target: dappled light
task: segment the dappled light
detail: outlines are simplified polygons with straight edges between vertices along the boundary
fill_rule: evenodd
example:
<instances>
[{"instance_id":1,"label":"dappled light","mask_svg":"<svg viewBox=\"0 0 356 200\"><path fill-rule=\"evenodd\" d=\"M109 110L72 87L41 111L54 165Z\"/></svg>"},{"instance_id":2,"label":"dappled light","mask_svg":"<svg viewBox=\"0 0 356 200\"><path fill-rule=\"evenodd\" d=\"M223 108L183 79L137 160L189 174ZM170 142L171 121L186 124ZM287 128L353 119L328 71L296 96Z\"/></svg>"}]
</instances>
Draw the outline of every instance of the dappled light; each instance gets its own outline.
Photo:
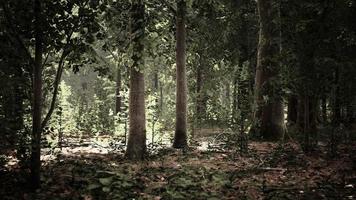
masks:
<instances>
[{"instance_id":1,"label":"dappled light","mask_svg":"<svg viewBox=\"0 0 356 200\"><path fill-rule=\"evenodd\" d=\"M0 5L0 200L206 200L278 200L282 199L321 200L350 200L356 198L356 78L356 0L319 1L313 0L128 0L1 0Z\"/></svg>"}]
</instances>

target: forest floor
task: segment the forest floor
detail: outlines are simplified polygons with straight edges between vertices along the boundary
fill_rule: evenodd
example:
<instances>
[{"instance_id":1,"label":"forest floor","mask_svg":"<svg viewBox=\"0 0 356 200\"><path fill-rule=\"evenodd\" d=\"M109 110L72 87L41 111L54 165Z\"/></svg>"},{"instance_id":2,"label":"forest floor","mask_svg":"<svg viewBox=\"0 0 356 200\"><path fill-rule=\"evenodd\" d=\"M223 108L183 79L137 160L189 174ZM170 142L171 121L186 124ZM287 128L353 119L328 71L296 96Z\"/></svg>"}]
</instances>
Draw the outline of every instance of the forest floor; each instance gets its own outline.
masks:
<instances>
[{"instance_id":1,"label":"forest floor","mask_svg":"<svg viewBox=\"0 0 356 200\"><path fill-rule=\"evenodd\" d=\"M157 150L154 154L149 155L146 161L139 163L126 161L121 153L115 153L86 149L78 149L59 155L54 159L46 159L43 164L42 188L35 193L30 193L19 170L15 166L1 173L0 188L0 199L37 199L41 200L48 199L83 199L87 200L102 199L211 199L338 199L356 199L356 143L340 146L337 157L332 159L327 154L326 147L320 146L318 150L309 155L305 155L296 143L279 144L264 142L250 142L248 153L242 154L237 151L229 150L212 149L203 151L196 148L192 148L186 151L167 148Z\"/></svg>"}]
</instances>

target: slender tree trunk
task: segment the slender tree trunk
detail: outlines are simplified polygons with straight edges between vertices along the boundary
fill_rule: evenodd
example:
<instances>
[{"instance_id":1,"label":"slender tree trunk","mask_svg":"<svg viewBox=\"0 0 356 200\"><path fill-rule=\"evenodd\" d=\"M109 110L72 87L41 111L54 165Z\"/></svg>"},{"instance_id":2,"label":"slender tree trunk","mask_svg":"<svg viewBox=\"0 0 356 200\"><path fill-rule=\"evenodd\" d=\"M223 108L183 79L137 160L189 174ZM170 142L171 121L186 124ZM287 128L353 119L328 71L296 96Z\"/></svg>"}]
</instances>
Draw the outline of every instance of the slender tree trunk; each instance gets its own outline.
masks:
<instances>
[{"instance_id":1,"label":"slender tree trunk","mask_svg":"<svg viewBox=\"0 0 356 200\"><path fill-rule=\"evenodd\" d=\"M47 114L41 124L41 127L43 130L49 121L54 111L56 106L56 102L58 94L59 88L60 83L63 72L64 67L64 63L65 59L69 52L68 52L64 49L59 62L57 71L53 86L54 88L52 96L51 104Z\"/></svg>"},{"instance_id":2,"label":"slender tree trunk","mask_svg":"<svg viewBox=\"0 0 356 200\"><path fill-rule=\"evenodd\" d=\"M282 98L278 94L279 89L278 81L272 82L272 79L276 79L278 75L280 65L278 61L277 61L280 50L280 41L275 39L279 37L279 30L280 26L277 19L278 18L279 6L277 1L258 0L257 2L259 17L260 28L258 50L258 55L255 82L255 99L257 108L255 114L257 124L255 128L255 131L259 132L263 139L270 140L277 140L283 137L284 131L284 122L283 103ZM267 95L268 99L264 99Z\"/></svg>"},{"instance_id":3,"label":"slender tree trunk","mask_svg":"<svg viewBox=\"0 0 356 200\"><path fill-rule=\"evenodd\" d=\"M353 124L355 120L353 116L354 116L354 107L352 102L349 102L349 103L346 108L347 120L348 125L352 124L352 122Z\"/></svg>"},{"instance_id":4,"label":"slender tree trunk","mask_svg":"<svg viewBox=\"0 0 356 200\"><path fill-rule=\"evenodd\" d=\"M186 4L185 0L177 0L177 7L176 36L176 40L177 45L176 50L176 82L177 86L176 91L176 127L173 146L175 148L183 148L187 146L187 87L185 59L186 47L186 31L185 24Z\"/></svg>"},{"instance_id":5,"label":"slender tree trunk","mask_svg":"<svg viewBox=\"0 0 356 200\"><path fill-rule=\"evenodd\" d=\"M241 72L240 69L240 61L239 63L235 70L233 84L233 94L232 111L232 118L231 120L232 124L233 124L237 125L238 121L238 114L237 116L238 110L238 101L239 83L239 76Z\"/></svg>"},{"instance_id":6,"label":"slender tree trunk","mask_svg":"<svg viewBox=\"0 0 356 200\"><path fill-rule=\"evenodd\" d=\"M154 144L155 134L155 125L157 121L161 111L159 105L159 96L158 98L159 82L158 74L159 73L155 72L153 78L153 86L155 99L154 110L155 110L152 122L152 145Z\"/></svg>"},{"instance_id":7,"label":"slender tree trunk","mask_svg":"<svg viewBox=\"0 0 356 200\"><path fill-rule=\"evenodd\" d=\"M339 80L340 78L340 71L338 66L335 67L334 78L334 83L335 87L334 90L334 95L333 112L333 124L337 126L340 123L341 119L341 107L340 90Z\"/></svg>"},{"instance_id":8,"label":"slender tree trunk","mask_svg":"<svg viewBox=\"0 0 356 200\"><path fill-rule=\"evenodd\" d=\"M200 63L197 67L196 78L196 95L197 93L196 100L196 118L198 127L202 126L201 125L202 119L204 114L203 113L203 100L202 87L203 83L202 66L201 61ZM202 60L201 58L200 60Z\"/></svg>"},{"instance_id":9,"label":"slender tree trunk","mask_svg":"<svg viewBox=\"0 0 356 200\"><path fill-rule=\"evenodd\" d=\"M158 113L159 116L161 111L160 108L161 108L160 105L160 101L159 103L160 97L158 96L160 91L159 88L160 87L158 73L156 72L154 73L153 82L153 86L155 94L155 109L157 109Z\"/></svg>"},{"instance_id":10,"label":"slender tree trunk","mask_svg":"<svg viewBox=\"0 0 356 200\"><path fill-rule=\"evenodd\" d=\"M120 66L117 66L116 83L116 101L115 110L116 114L120 113L121 111L121 93L120 95L121 91L121 70Z\"/></svg>"},{"instance_id":11,"label":"slender tree trunk","mask_svg":"<svg viewBox=\"0 0 356 200\"><path fill-rule=\"evenodd\" d=\"M313 97L310 97L309 104L309 120L311 136L312 136L314 140L315 137L317 132L318 116L319 114L318 107L318 103L317 98Z\"/></svg>"},{"instance_id":12,"label":"slender tree trunk","mask_svg":"<svg viewBox=\"0 0 356 200\"><path fill-rule=\"evenodd\" d=\"M230 81L228 81L225 85L225 95L224 95L226 106L227 106L229 111L230 111L231 107L230 108L231 100L231 94L230 85Z\"/></svg>"},{"instance_id":13,"label":"slender tree trunk","mask_svg":"<svg viewBox=\"0 0 356 200\"><path fill-rule=\"evenodd\" d=\"M325 125L326 124L328 120L327 117L327 100L325 95L324 94L321 100L321 104L322 120Z\"/></svg>"},{"instance_id":14,"label":"slender tree trunk","mask_svg":"<svg viewBox=\"0 0 356 200\"><path fill-rule=\"evenodd\" d=\"M131 40L133 47L133 57L132 55L133 64L131 67L130 77L129 110L129 133L128 144L126 153L126 157L131 160L143 160L146 152L146 136L145 117L145 113L144 74L142 73L144 62L142 54L144 49L143 43L144 35L144 18L145 12L143 0L136 0L132 3L131 14L131 36L132 36Z\"/></svg>"},{"instance_id":15,"label":"slender tree trunk","mask_svg":"<svg viewBox=\"0 0 356 200\"><path fill-rule=\"evenodd\" d=\"M304 112L303 111L304 117L303 115L304 123L303 121L304 128L303 126L304 140L305 150L306 152L310 152L311 147L310 146L310 121L309 116L310 118L309 107L309 99L307 95L304 96L303 104Z\"/></svg>"},{"instance_id":16,"label":"slender tree trunk","mask_svg":"<svg viewBox=\"0 0 356 200\"><path fill-rule=\"evenodd\" d=\"M33 106L32 115L33 119L32 126L32 139L31 137L32 142L31 161L31 184L34 189L40 188L40 173L41 163L40 159L41 153L41 145L40 147L41 135L42 130L41 127L42 101L42 66L43 44L42 20L41 11L42 13L41 4L41 0L35 0L34 4L35 22L35 61L33 77Z\"/></svg>"},{"instance_id":17,"label":"slender tree trunk","mask_svg":"<svg viewBox=\"0 0 356 200\"><path fill-rule=\"evenodd\" d=\"M162 82L158 82L160 83L160 89L159 87L160 92L159 90L160 94L160 100L159 104L160 108L160 112L163 112L164 99L163 92L163 83Z\"/></svg>"}]
</instances>

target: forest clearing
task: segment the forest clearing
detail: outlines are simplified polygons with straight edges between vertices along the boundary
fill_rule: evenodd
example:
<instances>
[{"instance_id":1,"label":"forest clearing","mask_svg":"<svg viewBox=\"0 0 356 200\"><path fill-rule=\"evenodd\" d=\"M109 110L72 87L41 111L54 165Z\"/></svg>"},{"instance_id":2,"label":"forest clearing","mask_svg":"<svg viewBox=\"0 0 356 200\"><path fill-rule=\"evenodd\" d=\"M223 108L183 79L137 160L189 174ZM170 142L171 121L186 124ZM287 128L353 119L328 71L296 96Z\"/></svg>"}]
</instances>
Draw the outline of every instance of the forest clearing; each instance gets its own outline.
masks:
<instances>
[{"instance_id":1,"label":"forest clearing","mask_svg":"<svg viewBox=\"0 0 356 200\"><path fill-rule=\"evenodd\" d=\"M356 198L356 26L356 0L104 0L0 0L0 200L96 200L145 199L150 200L197 199L252 199L276 199L335 200Z\"/></svg>"}]
</instances>

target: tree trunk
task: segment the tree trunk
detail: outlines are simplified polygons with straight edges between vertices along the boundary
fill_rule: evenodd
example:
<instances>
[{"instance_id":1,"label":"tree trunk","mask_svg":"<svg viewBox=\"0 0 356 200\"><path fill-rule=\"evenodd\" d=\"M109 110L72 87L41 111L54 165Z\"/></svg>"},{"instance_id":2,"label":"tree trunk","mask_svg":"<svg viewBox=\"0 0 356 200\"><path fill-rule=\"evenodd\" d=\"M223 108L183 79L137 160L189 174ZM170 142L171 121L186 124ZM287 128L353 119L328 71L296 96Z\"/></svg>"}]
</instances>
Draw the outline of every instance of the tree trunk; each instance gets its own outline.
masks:
<instances>
[{"instance_id":1,"label":"tree trunk","mask_svg":"<svg viewBox=\"0 0 356 200\"><path fill-rule=\"evenodd\" d=\"M143 56L142 57L144 48L143 44L144 34L144 18L145 12L143 0L137 0L132 3L131 14L131 36L132 36L131 40L133 47L133 57L132 55L133 64L131 67L130 77L129 110L129 133L128 144L126 152L126 157L131 160L143 160L146 152L146 138L145 115L144 75L142 72L144 63Z\"/></svg>"},{"instance_id":2,"label":"tree trunk","mask_svg":"<svg viewBox=\"0 0 356 200\"><path fill-rule=\"evenodd\" d=\"M333 124L336 126L338 126L341 121L341 107L340 90L339 80L340 78L340 71L338 66L335 67L334 78L334 93L333 114Z\"/></svg>"},{"instance_id":3,"label":"tree trunk","mask_svg":"<svg viewBox=\"0 0 356 200\"><path fill-rule=\"evenodd\" d=\"M40 147L41 135L42 130L41 127L42 101L42 64L43 46L42 41L43 43L42 21L41 12L42 12L40 0L35 0L34 4L35 22L35 61L33 77L33 106L32 115L33 119L32 126L32 136L31 140L32 145L31 158L31 184L34 189L40 188L40 173L41 163L40 159L41 153L41 145Z\"/></svg>"},{"instance_id":4,"label":"tree trunk","mask_svg":"<svg viewBox=\"0 0 356 200\"><path fill-rule=\"evenodd\" d=\"M186 69L185 63L186 43L186 35L185 20L186 4L185 0L177 0L177 10L176 33L176 40L177 45L176 50L176 82L177 86L176 91L176 127L173 146L175 148L183 148L187 146L187 102L187 92Z\"/></svg>"},{"instance_id":5,"label":"tree trunk","mask_svg":"<svg viewBox=\"0 0 356 200\"><path fill-rule=\"evenodd\" d=\"M230 112L231 106L230 108L231 100L231 96L230 83L228 80L225 85L225 95L224 93L225 102L223 102L227 105L226 106Z\"/></svg>"},{"instance_id":6,"label":"tree trunk","mask_svg":"<svg viewBox=\"0 0 356 200\"><path fill-rule=\"evenodd\" d=\"M290 98L289 96L288 103L288 117L287 117L289 124L295 124L297 122L298 106L298 100L296 96L291 96Z\"/></svg>"},{"instance_id":7,"label":"tree trunk","mask_svg":"<svg viewBox=\"0 0 356 200\"><path fill-rule=\"evenodd\" d=\"M159 93L160 91L160 99L159 106L160 112L163 112L164 99L163 92L163 82L159 82L160 84Z\"/></svg>"},{"instance_id":8,"label":"tree trunk","mask_svg":"<svg viewBox=\"0 0 356 200\"><path fill-rule=\"evenodd\" d=\"M353 102L349 102L349 103L346 108L347 120L347 124L349 125L353 123L354 123L355 119L354 118L354 111L355 113L354 109Z\"/></svg>"},{"instance_id":9,"label":"tree trunk","mask_svg":"<svg viewBox=\"0 0 356 200\"><path fill-rule=\"evenodd\" d=\"M275 1L258 0L257 3L259 16L260 30L259 34L258 55L255 82L255 99L257 108L256 109L255 116L257 125L255 125L254 130L261 134L263 139L270 140L277 140L283 137L284 131L284 122L283 103L282 98L278 94L279 89L278 81L271 81L277 78L279 71L280 63L277 61L280 50L280 42L275 38L278 38L280 33L278 30L280 27L277 21L279 10L279 4ZM264 97L268 97L268 99L264 99Z\"/></svg>"},{"instance_id":10,"label":"tree trunk","mask_svg":"<svg viewBox=\"0 0 356 200\"><path fill-rule=\"evenodd\" d=\"M117 66L116 84L116 100L115 111L116 115L121 112L121 93L120 95L121 89L121 70L120 66Z\"/></svg>"},{"instance_id":11,"label":"tree trunk","mask_svg":"<svg viewBox=\"0 0 356 200\"><path fill-rule=\"evenodd\" d=\"M309 104L309 120L310 128L311 138L312 136L314 140L316 137L317 130L318 118L319 113L318 106L318 102L317 98L313 97L310 97Z\"/></svg>"},{"instance_id":12,"label":"tree trunk","mask_svg":"<svg viewBox=\"0 0 356 200\"><path fill-rule=\"evenodd\" d=\"M202 119L204 115L203 112L204 112L203 103L202 85L203 85L202 65L201 62L200 63L197 67L196 78L196 95L197 93L196 100L196 118L198 127L202 126L201 125ZM201 58L200 60L202 60Z\"/></svg>"},{"instance_id":13,"label":"tree trunk","mask_svg":"<svg viewBox=\"0 0 356 200\"><path fill-rule=\"evenodd\" d=\"M325 95L324 94L321 100L321 104L322 120L325 125L326 124L328 120L327 117L327 100Z\"/></svg>"},{"instance_id":14,"label":"tree trunk","mask_svg":"<svg viewBox=\"0 0 356 200\"><path fill-rule=\"evenodd\" d=\"M160 96L159 91L160 93L159 87L160 87L158 74L156 71L154 74L153 80L153 84L155 99L155 109L157 110L157 114L160 115L161 110L160 103ZM159 117L157 116L156 116L157 118Z\"/></svg>"}]
</instances>

